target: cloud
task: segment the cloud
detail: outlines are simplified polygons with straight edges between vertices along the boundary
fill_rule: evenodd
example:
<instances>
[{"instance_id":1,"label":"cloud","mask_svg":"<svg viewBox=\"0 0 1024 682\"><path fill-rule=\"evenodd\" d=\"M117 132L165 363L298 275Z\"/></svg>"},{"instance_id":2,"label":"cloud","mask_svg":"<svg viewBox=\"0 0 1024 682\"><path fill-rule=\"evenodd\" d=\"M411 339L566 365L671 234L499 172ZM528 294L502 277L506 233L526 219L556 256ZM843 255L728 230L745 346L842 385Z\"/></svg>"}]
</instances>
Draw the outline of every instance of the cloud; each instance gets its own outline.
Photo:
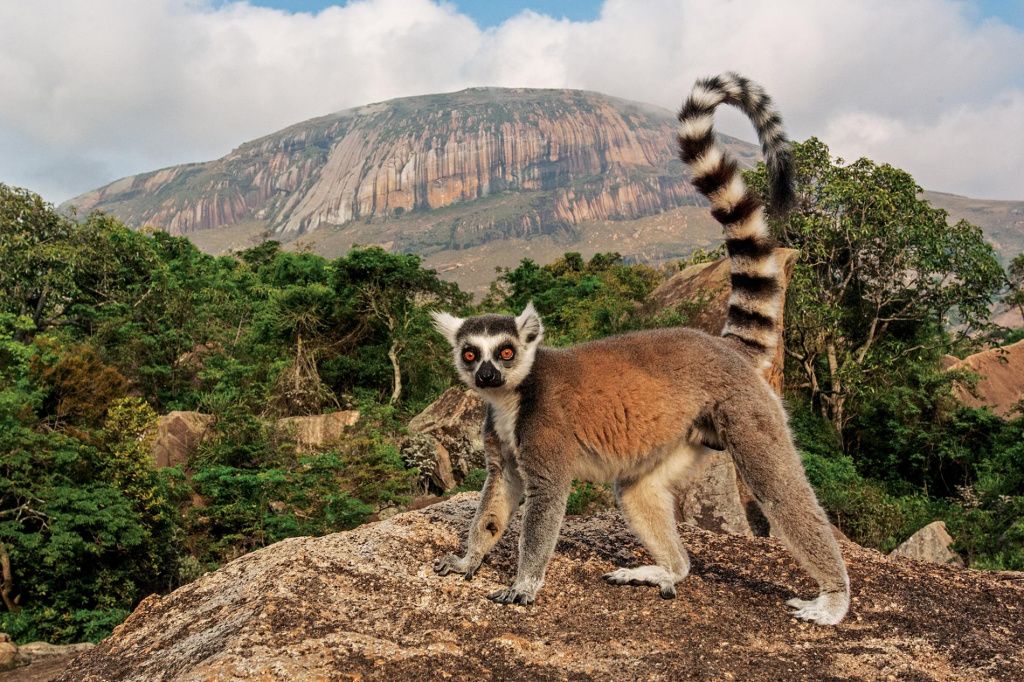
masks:
<instances>
[{"instance_id":1,"label":"cloud","mask_svg":"<svg viewBox=\"0 0 1024 682\"><path fill-rule=\"evenodd\" d=\"M293 14L237 2L150 0L51 0L45 3L0 3L0 181L26 185L56 202L124 175L188 161L216 158L245 141L317 115L374 101L480 85L585 88L675 108L695 77L733 69L760 80L777 100L794 137L819 136L848 159L866 155L904 167L928 188L992 198L1024 198L1024 116L1024 33L999 22L980 20L967 3L954 0L740 1L702 0L606 1L597 20L573 22L526 11L484 31L453 5L420 0L361 0L313 14ZM723 116L723 129L749 139L751 131L738 115Z\"/></svg>"}]
</instances>

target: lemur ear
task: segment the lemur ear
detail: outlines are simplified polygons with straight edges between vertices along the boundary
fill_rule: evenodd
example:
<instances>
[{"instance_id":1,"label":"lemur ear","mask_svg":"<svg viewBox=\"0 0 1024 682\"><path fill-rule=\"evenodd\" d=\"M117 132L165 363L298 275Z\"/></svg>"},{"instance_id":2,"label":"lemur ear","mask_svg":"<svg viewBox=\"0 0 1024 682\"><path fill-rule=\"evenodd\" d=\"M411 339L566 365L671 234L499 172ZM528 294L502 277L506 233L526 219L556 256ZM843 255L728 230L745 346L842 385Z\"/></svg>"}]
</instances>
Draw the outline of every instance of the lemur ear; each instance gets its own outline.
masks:
<instances>
[{"instance_id":1,"label":"lemur ear","mask_svg":"<svg viewBox=\"0 0 1024 682\"><path fill-rule=\"evenodd\" d=\"M515 319L520 339L528 344L540 343L543 338L544 328L538 313L531 300L520 314Z\"/></svg>"},{"instance_id":2,"label":"lemur ear","mask_svg":"<svg viewBox=\"0 0 1024 682\"><path fill-rule=\"evenodd\" d=\"M444 336L449 343L454 347L457 334L465 319L456 317L446 312L440 311L432 311L431 315L435 329Z\"/></svg>"}]
</instances>

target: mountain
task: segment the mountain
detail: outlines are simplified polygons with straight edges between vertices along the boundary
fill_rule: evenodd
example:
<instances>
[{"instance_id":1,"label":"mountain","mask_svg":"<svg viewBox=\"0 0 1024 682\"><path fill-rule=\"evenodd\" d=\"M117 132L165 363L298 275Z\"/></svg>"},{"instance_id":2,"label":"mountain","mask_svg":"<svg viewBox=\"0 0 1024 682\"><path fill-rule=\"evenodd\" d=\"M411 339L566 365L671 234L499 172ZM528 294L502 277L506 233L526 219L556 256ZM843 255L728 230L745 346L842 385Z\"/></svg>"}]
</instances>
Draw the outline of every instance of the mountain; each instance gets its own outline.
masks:
<instances>
[{"instance_id":1,"label":"mountain","mask_svg":"<svg viewBox=\"0 0 1024 682\"><path fill-rule=\"evenodd\" d=\"M271 235L334 255L359 242L426 254L463 251L498 241L545 238L564 244L583 238L581 226L647 218L701 203L674 154L674 115L671 111L590 92L569 90L475 88L456 93L406 98L356 108L301 123L245 144L219 160L176 166L125 178L70 200L80 213L97 209L112 213L133 226L149 225L192 238L211 251L225 250ZM629 246L653 256L681 255L678 228L656 239ZM730 138L723 139L746 164L756 160L756 147ZM614 224L596 228L601 237L628 239L635 229L617 236ZM693 211L701 229L713 233L714 225L702 212ZM683 239L688 252L694 239Z\"/></svg>"},{"instance_id":2,"label":"mountain","mask_svg":"<svg viewBox=\"0 0 1024 682\"><path fill-rule=\"evenodd\" d=\"M1024 250L1024 201L1007 201L974 199L953 194L925 191L921 197L936 207L945 209L953 220L965 220L981 228L1002 258L1008 260Z\"/></svg>"},{"instance_id":3,"label":"mountain","mask_svg":"<svg viewBox=\"0 0 1024 682\"><path fill-rule=\"evenodd\" d=\"M332 258L357 245L377 244L392 250L419 253L430 266L469 290L481 291L493 278L495 266L513 266L524 256L546 263L568 249L591 255L613 249L630 259L654 262L684 256L695 248L717 245L722 237L674 152L674 113L654 106L578 90L475 88L455 93L402 98L351 109L301 123L242 145L220 160L175 166L118 180L66 202L82 213L99 208L135 227L148 225L191 238L200 248L215 254L246 247L272 237L292 249L309 249ZM1024 248L1024 202L993 202L928 192L925 199L981 226L1007 257ZM744 165L757 162L757 147L723 135L723 141Z\"/></svg>"}]
</instances>

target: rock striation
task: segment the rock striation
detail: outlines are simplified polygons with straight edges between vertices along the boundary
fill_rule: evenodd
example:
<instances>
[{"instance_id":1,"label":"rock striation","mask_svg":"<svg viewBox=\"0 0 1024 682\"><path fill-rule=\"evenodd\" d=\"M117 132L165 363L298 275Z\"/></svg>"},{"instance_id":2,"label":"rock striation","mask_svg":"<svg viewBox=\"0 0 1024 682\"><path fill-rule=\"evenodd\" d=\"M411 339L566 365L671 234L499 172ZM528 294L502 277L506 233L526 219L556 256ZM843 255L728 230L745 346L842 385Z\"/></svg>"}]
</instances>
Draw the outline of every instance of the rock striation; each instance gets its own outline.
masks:
<instances>
[{"instance_id":1,"label":"rock striation","mask_svg":"<svg viewBox=\"0 0 1024 682\"><path fill-rule=\"evenodd\" d=\"M940 680L1019 679L1024 667L1024 585L1019 574L998 574L920 563L890 561L876 552L843 542L851 576L853 599L850 617L834 629L799 623L788 616L784 600L814 589L776 539L719 535L683 525L680 530L693 558L693 572L679 587L678 599L663 600L651 589L607 585L599 578L604 571L649 561L616 511L567 519L538 604L527 608L495 605L483 596L513 579L518 520L472 581L435 575L429 566L435 558L458 547L477 502L476 494L464 494L444 502L345 532L318 538L294 538L246 555L166 596L147 598L108 639L78 657L59 679L64 682L111 680L282 680L529 679L533 680L712 679L895 679Z\"/></svg>"},{"instance_id":2,"label":"rock striation","mask_svg":"<svg viewBox=\"0 0 1024 682\"><path fill-rule=\"evenodd\" d=\"M488 212L475 221L456 220L443 238L454 248L501 237L559 233L586 221L642 217L701 201L674 155L674 116L670 111L590 92L569 90L475 88L456 93L398 99L348 110L302 123L245 144L217 161L181 165L125 178L68 201L82 213L97 209L112 213L132 226L150 225L177 235L253 221L286 236L357 221L394 219L412 212L441 208L504 193L525 193L529 198L511 210ZM729 139L730 144L746 163L755 158L755 147Z\"/></svg>"}]
</instances>

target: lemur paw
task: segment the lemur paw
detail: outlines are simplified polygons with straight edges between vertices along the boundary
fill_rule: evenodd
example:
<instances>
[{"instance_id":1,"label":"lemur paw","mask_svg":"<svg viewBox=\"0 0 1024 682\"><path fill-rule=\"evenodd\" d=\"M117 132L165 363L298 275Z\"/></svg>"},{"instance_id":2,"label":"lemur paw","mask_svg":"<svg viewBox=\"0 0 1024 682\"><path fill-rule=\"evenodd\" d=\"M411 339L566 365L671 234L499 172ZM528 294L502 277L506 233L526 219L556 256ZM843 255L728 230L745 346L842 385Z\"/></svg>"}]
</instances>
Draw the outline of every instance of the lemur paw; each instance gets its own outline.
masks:
<instances>
[{"instance_id":1,"label":"lemur paw","mask_svg":"<svg viewBox=\"0 0 1024 682\"><path fill-rule=\"evenodd\" d=\"M671 599L676 597L675 583L683 577L675 576L660 566L651 565L635 568L622 568L603 575L603 579L608 583L620 585L647 585L659 588L661 597L665 599Z\"/></svg>"},{"instance_id":2,"label":"lemur paw","mask_svg":"<svg viewBox=\"0 0 1024 682\"><path fill-rule=\"evenodd\" d=\"M504 604L531 605L535 600L535 592L518 588L513 586L496 591L488 595L488 599L497 603Z\"/></svg>"},{"instance_id":3,"label":"lemur paw","mask_svg":"<svg viewBox=\"0 0 1024 682\"><path fill-rule=\"evenodd\" d=\"M461 573L466 580L471 580L475 574L480 565L479 561L474 562L468 557L460 557L452 552L435 561L433 568L440 575L447 575L450 573Z\"/></svg>"},{"instance_id":4,"label":"lemur paw","mask_svg":"<svg viewBox=\"0 0 1024 682\"><path fill-rule=\"evenodd\" d=\"M796 598L788 600L786 604L796 609L790 614L799 619L824 625L836 625L844 618L849 607L849 595L843 592L832 592L830 593L823 593L813 600L804 600Z\"/></svg>"}]
</instances>

